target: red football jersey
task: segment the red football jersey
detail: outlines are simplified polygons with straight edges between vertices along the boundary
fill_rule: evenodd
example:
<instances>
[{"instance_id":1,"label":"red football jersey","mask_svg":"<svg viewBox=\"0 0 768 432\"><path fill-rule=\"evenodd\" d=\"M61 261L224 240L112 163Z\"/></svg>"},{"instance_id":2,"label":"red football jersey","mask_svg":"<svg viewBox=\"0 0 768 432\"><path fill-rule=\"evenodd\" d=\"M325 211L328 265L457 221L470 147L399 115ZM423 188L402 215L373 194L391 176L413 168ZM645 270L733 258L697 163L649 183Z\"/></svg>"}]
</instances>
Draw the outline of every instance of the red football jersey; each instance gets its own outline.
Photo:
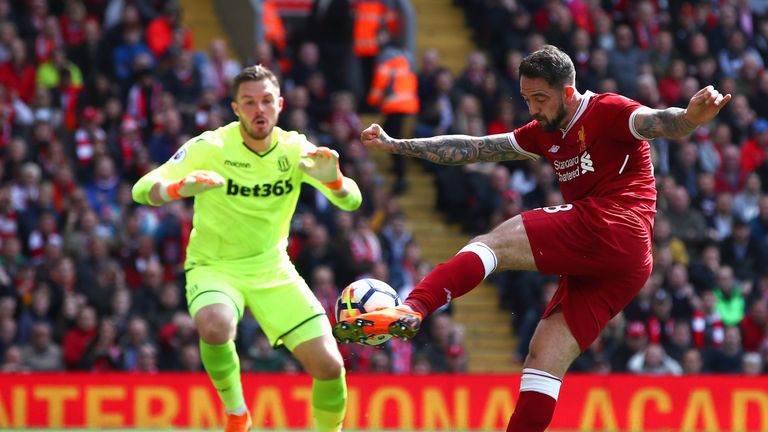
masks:
<instances>
[{"instance_id":1,"label":"red football jersey","mask_svg":"<svg viewBox=\"0 0 768 432\"><path fill-rule=\"evenodd\" d=\"M586 92L572 120L564 131L545 132L535 120L515 130L508 135L511 144L521 153L532 158L545 156L556 173L564 199L569 202L587 197L611 198L624 207L640 213L652 224L656 203L656 191L649 143L633 128L634 114L647 107L637 102L615 93L597 94Z\"/></svg>"}]
</instances>

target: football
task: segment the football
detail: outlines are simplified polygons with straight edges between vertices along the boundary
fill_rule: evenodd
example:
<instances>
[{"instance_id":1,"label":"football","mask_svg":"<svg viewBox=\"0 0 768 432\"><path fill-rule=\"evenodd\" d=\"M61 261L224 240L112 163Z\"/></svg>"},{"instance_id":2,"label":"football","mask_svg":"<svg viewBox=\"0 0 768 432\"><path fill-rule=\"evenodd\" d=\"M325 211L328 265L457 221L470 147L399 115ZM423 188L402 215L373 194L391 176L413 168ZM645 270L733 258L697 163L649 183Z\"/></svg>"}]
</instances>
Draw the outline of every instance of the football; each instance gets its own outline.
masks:
<instances>
[{"instance_id":1,"label":"football","mask_svg":"<svg viewBox=\"0 0 768 432\"><path fill-rule=\"evenodd\" d=\"M355 281L344 288L336 302L335 315L337 322L347 318L352 317L384 307L392 307L399 306L401 302L394 288L385 282L375 279L368 278ZM362 345L379 345L389 340L392 335L379 335L368 338Z\"/></svg>"}]
</instances>

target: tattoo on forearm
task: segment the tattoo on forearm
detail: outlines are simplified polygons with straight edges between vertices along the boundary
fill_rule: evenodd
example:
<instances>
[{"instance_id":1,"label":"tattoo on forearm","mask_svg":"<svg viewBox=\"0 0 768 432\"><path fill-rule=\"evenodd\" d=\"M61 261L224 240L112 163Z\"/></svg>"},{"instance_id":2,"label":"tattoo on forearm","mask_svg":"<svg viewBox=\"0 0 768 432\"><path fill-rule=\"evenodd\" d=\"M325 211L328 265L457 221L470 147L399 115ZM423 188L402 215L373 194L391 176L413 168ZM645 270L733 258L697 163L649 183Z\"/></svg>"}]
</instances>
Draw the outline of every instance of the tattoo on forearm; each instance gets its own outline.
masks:
<instances>
[{"instance_id":1,"label":"tattoo on forearm","mask_svg":"<svg viewBox=\"0 0 768 432\"><path fill-rule=\"evenodd\" d=\"M390 142L394 145L394 153L425 159L440 164L457 165L483 161L498 161L522 159L525 157L513 149L506 136L500 135L477 137L465 135L445 135L428 138L408 139L394 139Z\"/></svg>"},{"instance_id":2,"label":"tattoo on forearm","mask_svg":"<svg viewBox=\"0 0 768 432\"><path fill-rule=\"evenodd\" d=\"M655 110L651 113L640 116L638 116L639 123L636 127L637 132L643 136L649 138L657 138L661 137L668 138L681 138L687 136L698 126L686 119L684 115L685 110L680 108L669 108L664 110Z\"/></svg>"}]
</instances>

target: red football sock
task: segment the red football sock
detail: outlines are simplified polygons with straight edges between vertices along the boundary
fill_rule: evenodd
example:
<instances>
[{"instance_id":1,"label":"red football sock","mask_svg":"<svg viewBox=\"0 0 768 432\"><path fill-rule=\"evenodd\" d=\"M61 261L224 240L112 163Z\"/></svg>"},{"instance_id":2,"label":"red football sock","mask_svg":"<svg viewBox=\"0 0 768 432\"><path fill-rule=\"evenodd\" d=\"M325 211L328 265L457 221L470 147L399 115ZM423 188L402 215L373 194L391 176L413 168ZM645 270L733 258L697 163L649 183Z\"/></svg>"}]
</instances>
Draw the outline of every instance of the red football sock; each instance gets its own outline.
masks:
<instances>
[{"instance_id":1,"label":"red football sock","mask_svg":"<svg viewBox=\"0 0 768 432\"><path fill-rule=\"evenodd\" d=\"M448 261L439 265L420 282L414 288L407 298L404 303L409 306L415 311L427 316L451 300L465 294L481 283L496 267L496 257L492 250L480 242L470 244L464 248L456 255Z\"/></svg>"},{"instance_id":2,"label":"red football sock","mask_svg":"<svg viewBox=\"0 0 768 432\"><path fill-rule=\"evenodd\" d=\"M521 391L513 414L511 417L506 430L508 432L544 432L551 421L556 405L556 400L550 396L536 391Z\"/></svg>"},{"instance_id":3,"label":"red football sock","mask_svg":"<svg viewBox=\"0 0 768 432\"><path fill-rule=\"evenodd\" d=\"M507 427L507 431L524 432L537 432L544 431L551 421L562 382L560 378L545 371L529 368L524 368L521 378L520 392L516 407Z\"/></svg>"}]
</instances>

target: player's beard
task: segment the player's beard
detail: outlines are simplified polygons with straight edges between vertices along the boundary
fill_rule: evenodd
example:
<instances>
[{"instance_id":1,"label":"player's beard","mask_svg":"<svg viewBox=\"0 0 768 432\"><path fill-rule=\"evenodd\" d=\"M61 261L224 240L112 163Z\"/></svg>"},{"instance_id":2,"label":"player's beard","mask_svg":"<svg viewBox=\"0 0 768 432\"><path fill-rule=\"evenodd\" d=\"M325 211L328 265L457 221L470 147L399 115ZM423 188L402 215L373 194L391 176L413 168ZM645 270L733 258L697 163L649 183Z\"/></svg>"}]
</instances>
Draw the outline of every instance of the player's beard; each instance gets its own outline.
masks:
<instances>
[{"instance_id":1,"label":"player's beard","mask_svg":"<svg viewBox=\"0 0 768 432\"><path fill-rule=\"evenodd\" d=\"M273 129L274 125L269 124L266 128L266 132L262 134L257 134L255 130L252 125L241 121L242 128L248 136L252 139L261 141L267 138L271 133Z\"/></svg>"},{"instance_id":2,"label":"player's beard","mask_svg":"<svg viewBox=\"0 0 768 432\"><path fill-rule=\"evenodd\" d=\"M564 105L562 100L554 117L550 120L543 122L540 119L539 122L543 130L547 132L554 132L558 130L565 119L567 114Z\"/></svg>"}]
</instances>

